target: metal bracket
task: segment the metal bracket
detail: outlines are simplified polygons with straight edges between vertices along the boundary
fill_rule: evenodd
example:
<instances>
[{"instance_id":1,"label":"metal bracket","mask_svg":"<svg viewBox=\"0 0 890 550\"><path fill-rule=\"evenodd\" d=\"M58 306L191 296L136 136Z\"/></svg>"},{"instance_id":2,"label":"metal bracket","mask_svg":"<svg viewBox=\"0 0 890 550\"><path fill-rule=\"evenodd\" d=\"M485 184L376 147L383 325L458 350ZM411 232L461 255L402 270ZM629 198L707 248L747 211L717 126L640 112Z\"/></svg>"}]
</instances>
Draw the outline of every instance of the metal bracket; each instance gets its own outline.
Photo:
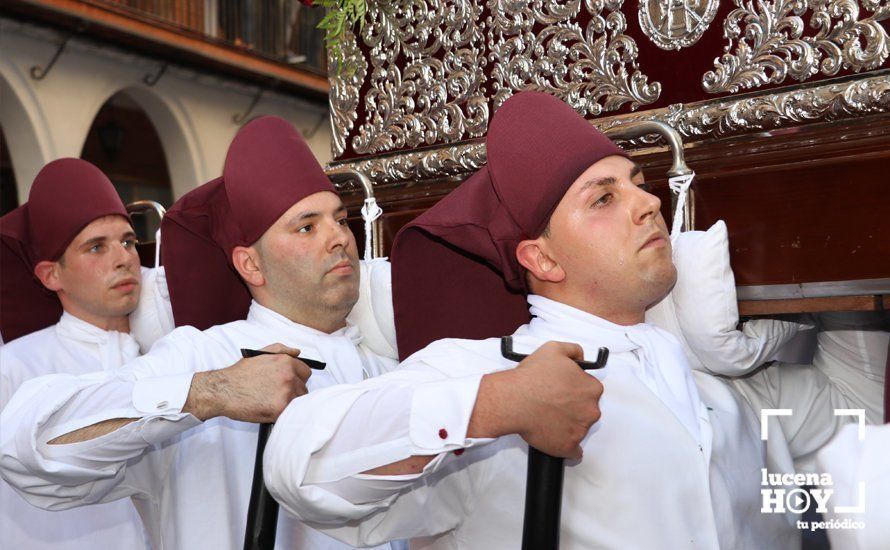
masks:
<instances>
[{"instance_id":1,"label":"metal bracket","mask_svg":"<svg viewBox=\"0 0 890 550\"><path fill-rule=\"evenodd\" d=\"M614 140L629 140L649 134L656 134L662 137L669 147L672 155L672 165L668 172L669 176L689 175L693 172L686 164L681 134L669 125L659 121L640 121L619 126L604 132L607 137ZM693 230L695 226L694 211L694 193L690 188L687 200L683 209L684 227L688 230ZM676 199L676 195L672 194L672 208Z\"/></svg>"},{"instance_id":2,"label":"metal bracket","mask_svg":"<svg viewBox=\"0 0 890 550\"><path fill-rule=\"evenodd\" d=\"M345 183L351 181L357 181L363 191L365 198L369 199L375 197L373 185L369 177L365 174L352 168L333 167L325 170L326 175L335 183Z\"/></svg>"},{"instance_id":3,"label":"metal bracket","mask_svg":"<svg viewBox=\"0 0 890 550\"><path fill-rule=\"evenodd\" d=\"M162 219L166 213L166 209L158 202L150 200L137 200L126 205L126 209L128 213L143 213L147 211L152 211L157 215L159 219Z\"/></svg>"},{"instance_id":4,"label":"metal bracket","mask_svg":"<svg viewBox=\"0 0 890 550\"><path fill-rule=\"evenodd\" d=\"M167 69L169 62L164 62L156 74L146 74L143 78L143 83L148 86L152 87L157 84L159 80L163 77Z\"/></svg>"},{"instance_id":5,"label":"metal bracket","mask_svg":"<svg viewBox=\"0 0 890 550\"><path fill-rule=\"evenodd\" d=\"M248 117L251 115L254 109L258 103L264 91L262 88L259 88L253 98L249 106L246 111L242 114L237 114L233 116L233 122L240 125L247 121Z\"/></svg>"},{"instance_id":6,"label":"metal bracket","mask_svg":"<svg viewBox=\"0 0 890 550\"><path fill-rule=\"evenodd\" d=\"M336 167L325 170L327 176L335 183L357 182L362 189L366 200L375 198L373 185L369 177L365 174L355 169ZM382 233L381 220L379 219L374 221L371 236L371 244L372 256L376 258L383 256L383 244L380 236Z\"/></svg>"},{"instance_id":7,"label":"metal bracket","mask_svg":"<svg viewBox=\"0 0 890 550\"><path fill-rule=\"evenodd\" d=\"M256 93L246 111L242 114L233 116L233 122L240 125L246 122L259 102L263 94L266 90L273 91L278 84L278 80L273 80L271 84L266 88L258 88Z\"/></svg>"},{"instance_id":8,"label":"metal bracket","mask_svg":"<svg viewBox=\"0 0 890 550\"><path fill-rule=\"evenodd\" d=\"M663 138L671 150L672 158L672 165L668 172L669 176L686 175L693 173L686 164L683 148L682 138L676 130L667 124L659 121L640 121L619 126L604 132L607 137L614 140L629 140L651 134L658 134Z\"/></svg>"},{"instance_id":9,"label":"metal bracket","mask_svg":"<svg viewBox=\"0 0 890 550\"><path fill-rule=\"evenodd\" d=\"M76 29L68 33L64 39L60 44L45 68L42 68L36 65L31 67L30 74L33 79L38 81L44 79L49 73L65 49L70 39L75 35L83 32L89 24L81 22Z\"/></svg>"}]
</instances>

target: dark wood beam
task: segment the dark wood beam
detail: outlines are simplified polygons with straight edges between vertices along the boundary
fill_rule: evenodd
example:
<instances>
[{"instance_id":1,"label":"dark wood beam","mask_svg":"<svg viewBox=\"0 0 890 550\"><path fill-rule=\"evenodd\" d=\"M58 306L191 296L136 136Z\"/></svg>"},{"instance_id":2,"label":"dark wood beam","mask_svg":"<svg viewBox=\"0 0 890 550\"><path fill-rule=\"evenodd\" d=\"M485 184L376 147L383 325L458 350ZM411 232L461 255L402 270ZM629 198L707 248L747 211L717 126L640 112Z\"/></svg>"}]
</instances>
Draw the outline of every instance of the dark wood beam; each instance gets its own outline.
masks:
<instances>
[{"instance_id":1,"label":"dark wood beam","mask_svg":"<svg viewBox=\"0 0 890 550\"><path fill-rule=\"evenodd\" d=\"M848 296L786 299L770 300L749 300L739 301L739 315L744 316L754 316L814 312L849 311L883 311L888 304L888 296L863 295L865 296Z\"/></svg>"}]
</instances>

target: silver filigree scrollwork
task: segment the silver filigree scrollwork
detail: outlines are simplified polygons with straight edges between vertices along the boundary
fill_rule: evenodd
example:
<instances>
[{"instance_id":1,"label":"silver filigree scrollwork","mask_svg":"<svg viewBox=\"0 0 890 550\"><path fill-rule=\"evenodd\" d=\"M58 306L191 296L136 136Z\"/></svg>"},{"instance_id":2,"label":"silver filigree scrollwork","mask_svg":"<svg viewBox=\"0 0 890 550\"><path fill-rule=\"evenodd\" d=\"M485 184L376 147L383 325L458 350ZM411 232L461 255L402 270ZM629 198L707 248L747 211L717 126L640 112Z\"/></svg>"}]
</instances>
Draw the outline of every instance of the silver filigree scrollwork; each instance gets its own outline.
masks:
<instances>
[{"instance_id":1,"label":"silver filigree scrollwork","mask_svg":"<svg viewBox=\"0 0 890 550\"><path fill-rule=\"evenodd\" d=\"M804 123L835 120L890 111L890 74L886 74L852 82L825 85L743 99L717 102L684 110L677 120L676 125L681 133L690 137L695 136L722 137L728 135L759 130L765 130Z\"/></svg>"},{"instance_id":2,"label":"silver filigree scrollwork","mask_svg":"<svg viewBox=\"0 0 890 550\"><path fill-rule=\"evenodd\" d=\"M693 45L697 42L713 20L719 5L719 0L640 0L638 14L639 22L644 33L648 38L660 48L666 50L676 50Z\"/></svg>"},{"instance_id":3,"label":"silver filigree scrollwork","mask_svg":"<svg viewBox=\"0 0 890 550\"><path fill-rule=\"evenodd\" d=\"M355 35L348 31L344 38L344 54L350 61L352 65L349 71L338 71L334 61L330 55L328 59L330 88L329 99L332 134L331 148L333 158L342 155L345 149L347 137L353 128L357 117L357 111L360 101L360 89L367 73L367 62L358 47Z\"/></svg>"},{"instance_id":4,"label":"silver filigree scrollwork","mask_svg":"<svg viewBox=\"0 0 890 550\"><path fill-rule=\"evenodd\" d=\"M636 116L615 117L594 123L603 131L638 120L657 120L673 126L685 139L715 139L748 132L768 130L805 123L837 120L872 115L890 111L890 72L885 74L851 82L803 87L799 89L741 99L714 100L690 105L677 104ZM652 145L654 141L645 136L629 144L633 146Z\"/></svg>"},{"instance_id":5,"label":"silver filigree scrollwork","mask_svg":"<svg viewBox=\"0 0 890 550\"><path fill-rule=\"evenodd\" d=\"M413 147L482 136L486 130L489 117L488 104L483 91L485 58L483 34L478 22L483 7L469 0L382 0L370 4L361 40L370 48L371 65L370 88L364 99L366 118L352 142L353 149L362 155L406 147Z\"/></svg>"},{"instance_id":6,"label":"silver filigree scrollwork","mask_svg":"<svg viewBox=\"0 0 890 550\"><path fill-rule=\"evenodd\" d=\"M440 147L427 151L411 152L382 157L377 157L346 163L337 163L332 166L347 166L367 174L375 185L381 185L444 177L462 176L477 170L486 163L485 144L480 141Z\"/></svg>"},{"instance_id":7,"label":"silver filigree scrollwork","mask_svg":"<svg viewBox=\"0 0 890 550\"><path fill-rule=\"evenodd\" d=\"M677 104L639 114L614 116L593 121L602 131L641 120L657 120L670 124L688 141L717 138L808 123L852 118L890 112L890 71L881 71L853 81L834 83L806 84L797 89L745 98L712 100L690 105ZM440 147L426 151L417 151L344 163L334 163L334 166L348 166L368 174L376 185L465 175L481 167L486 161L484 143L478 141ZM650 136L629 142L629 146L646 146L654 143Z\"/></svg>"},{"instance_id":8,"label":"silver filigree scrollwork","mask_svg":"<svg viewBox=\"0 0 890 550\"><path fill-rule=\"evenodd\" d=\"M632 109L657 101L661 91L660 83L648 83L648 79L637 67L637 43L626 34L626 19L620 10L623 0L584 0L583 5L592 18L584 29L572 21L578 14L583 3L579 0L489 0L490 15L486 22L489 34L489 59L493 63L491 77L493 109L497 108L516 91L532 89L548 92L566 101L582 115L593 116L616 110L629 102ZM534 32L535 25L546 25L542 30Z\"/></svg>"},{"instance_id":9,"label":"silver filigree scrollwork","mask_svg":"<svg viewBox=\"0 0 890 550\"><path fill-rule=\"evenodd\" d=\"M715 61L715 70L705 73L702 80L703 88L710 93L735 92L774 83L780 83L789 77L801 81L819 73L828 76L836 75L840 69L850 69L857 72L881 67L890 54L890 40L880 22L890 17L890 4L881 0L862 0L861 4L873 14L860 19L860 3L855 0L735 0L736 7L724 20L724 35L729 42L723 55ZM816 36L804 36L804 16L808 9L812 11L809 21L810 27L817 30Z\"/></svg>"}]
</instances>

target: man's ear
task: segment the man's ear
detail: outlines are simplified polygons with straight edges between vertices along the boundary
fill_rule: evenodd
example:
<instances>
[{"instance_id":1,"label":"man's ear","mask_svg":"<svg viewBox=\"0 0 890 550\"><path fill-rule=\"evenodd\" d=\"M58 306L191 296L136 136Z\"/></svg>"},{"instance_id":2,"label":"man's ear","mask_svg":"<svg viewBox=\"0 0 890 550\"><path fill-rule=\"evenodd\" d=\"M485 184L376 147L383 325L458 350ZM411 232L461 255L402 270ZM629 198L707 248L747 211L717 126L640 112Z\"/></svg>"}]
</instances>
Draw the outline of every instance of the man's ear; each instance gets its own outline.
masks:
<instances>
[{"instance_id":1,"label":"man's ear","mask_svg":"<svg viewBox=\"0 0 890 550\"><path fill-rule=\"evenodd\" d=\"M232 250L232 261L236 270L242 278L249 286L260 287L265 284L265 278L261 270L258 251L254 246L249 247L237 246Z\"/></svg>"},{"instance_id":2,"label":"man's ear","mask_svg":"<svg viewBox=\"0 0 890 550\"><path fill-rule=\"evenodd\" d=\"M39 262L34 269L34 274L43 285L45 287L49 290L56 292L62 290L62 286L59 276L59 271L60 267L58 262L47 261L45 260Z\"/></svg>"},{"instance_id":3,"label":"man's ear","mask_svg":"<svg viewBox=\"0 0 890 550\"><path fill-rule=\"evenodd\" d=\"M565 279L565 271L548 253L546 244L540 236L538 239L528 240L523 240L517 245L516 254L517 260L534 278L544 282L558 283Z\"/></svg>"}]
</instances>

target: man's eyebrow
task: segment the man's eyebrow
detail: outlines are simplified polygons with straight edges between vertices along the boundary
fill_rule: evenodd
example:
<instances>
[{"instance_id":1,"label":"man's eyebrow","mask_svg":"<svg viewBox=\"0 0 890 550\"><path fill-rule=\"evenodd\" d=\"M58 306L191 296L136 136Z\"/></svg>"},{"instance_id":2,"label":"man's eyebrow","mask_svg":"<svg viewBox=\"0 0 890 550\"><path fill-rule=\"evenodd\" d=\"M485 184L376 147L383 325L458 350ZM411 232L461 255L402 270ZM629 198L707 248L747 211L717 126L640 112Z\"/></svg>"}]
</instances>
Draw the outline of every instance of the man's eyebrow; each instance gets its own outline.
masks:
<instances>
[{"instance_id":1,"label":"man's eyebrow","mask_svg":"<svg viewBox=\"0 0 890 550\"><path fill-rule=\"evenodd\" d=\"M633 163L633 167L631 170L630 175L630 179L632 179L638 175L642 174L642 169L640 165L636 163Z\"/></svg>"},{"instance_id":2,"label":"man's eyebrow","mask_svg":"<svg viewBox=\"0 0 890 550\"><path fill-rule=\"evenodd\" d=\"M617 182L616 178L612 176L604 176L604 177L592 179L585 182L579 192L583 192L594 186L600 186L615 185Z\"/></svg>"},{"instance_id":3,"label":"man's eyebrow","mask_svg":"<svg viewBox=\"0 0 890 550\"><path fill-rule=\"evenodd\" d=\"M298 214L291 218L287 223L287 227L292 227L308 220L322 216L322 213L317 211L306 211ZM333 211L333 215L337 215L346 211L347 210L345 205L341 205L340 207Z\"/></svg>"},{"instance_id":4,"label":"man's eyebrow","mask_svg":"<svg viewBox=\"0 0 890 550\"><path fill-rule=\"evenodd\" d=\"M133 239L137 238L137 236L135 232L131 230L123 234L121 238L122 240Z\"/></svg>"},{"instance_id":5,"label":"man's eyebrow","mask_svg":"<svg viewBox=\"0 0 890 550\"><path fill-rule=\"evenodd\" d=\"M79 248L90 248L98 244L103 244L107 240L107 236L99 236L89 239L82 244L81 244Z\"/></svg>"},{"instance_id":6,"label":"man's eyebrow","mask_svg":"<svg viewBox=\"0 0 890 550\"><path fill-rule=\"evenodd\" d=\"M322 214L316 211L304 211L294 216L288 221L287 226L291 227L310 219L318 217Z\"/></svg>"}]
</instances>

